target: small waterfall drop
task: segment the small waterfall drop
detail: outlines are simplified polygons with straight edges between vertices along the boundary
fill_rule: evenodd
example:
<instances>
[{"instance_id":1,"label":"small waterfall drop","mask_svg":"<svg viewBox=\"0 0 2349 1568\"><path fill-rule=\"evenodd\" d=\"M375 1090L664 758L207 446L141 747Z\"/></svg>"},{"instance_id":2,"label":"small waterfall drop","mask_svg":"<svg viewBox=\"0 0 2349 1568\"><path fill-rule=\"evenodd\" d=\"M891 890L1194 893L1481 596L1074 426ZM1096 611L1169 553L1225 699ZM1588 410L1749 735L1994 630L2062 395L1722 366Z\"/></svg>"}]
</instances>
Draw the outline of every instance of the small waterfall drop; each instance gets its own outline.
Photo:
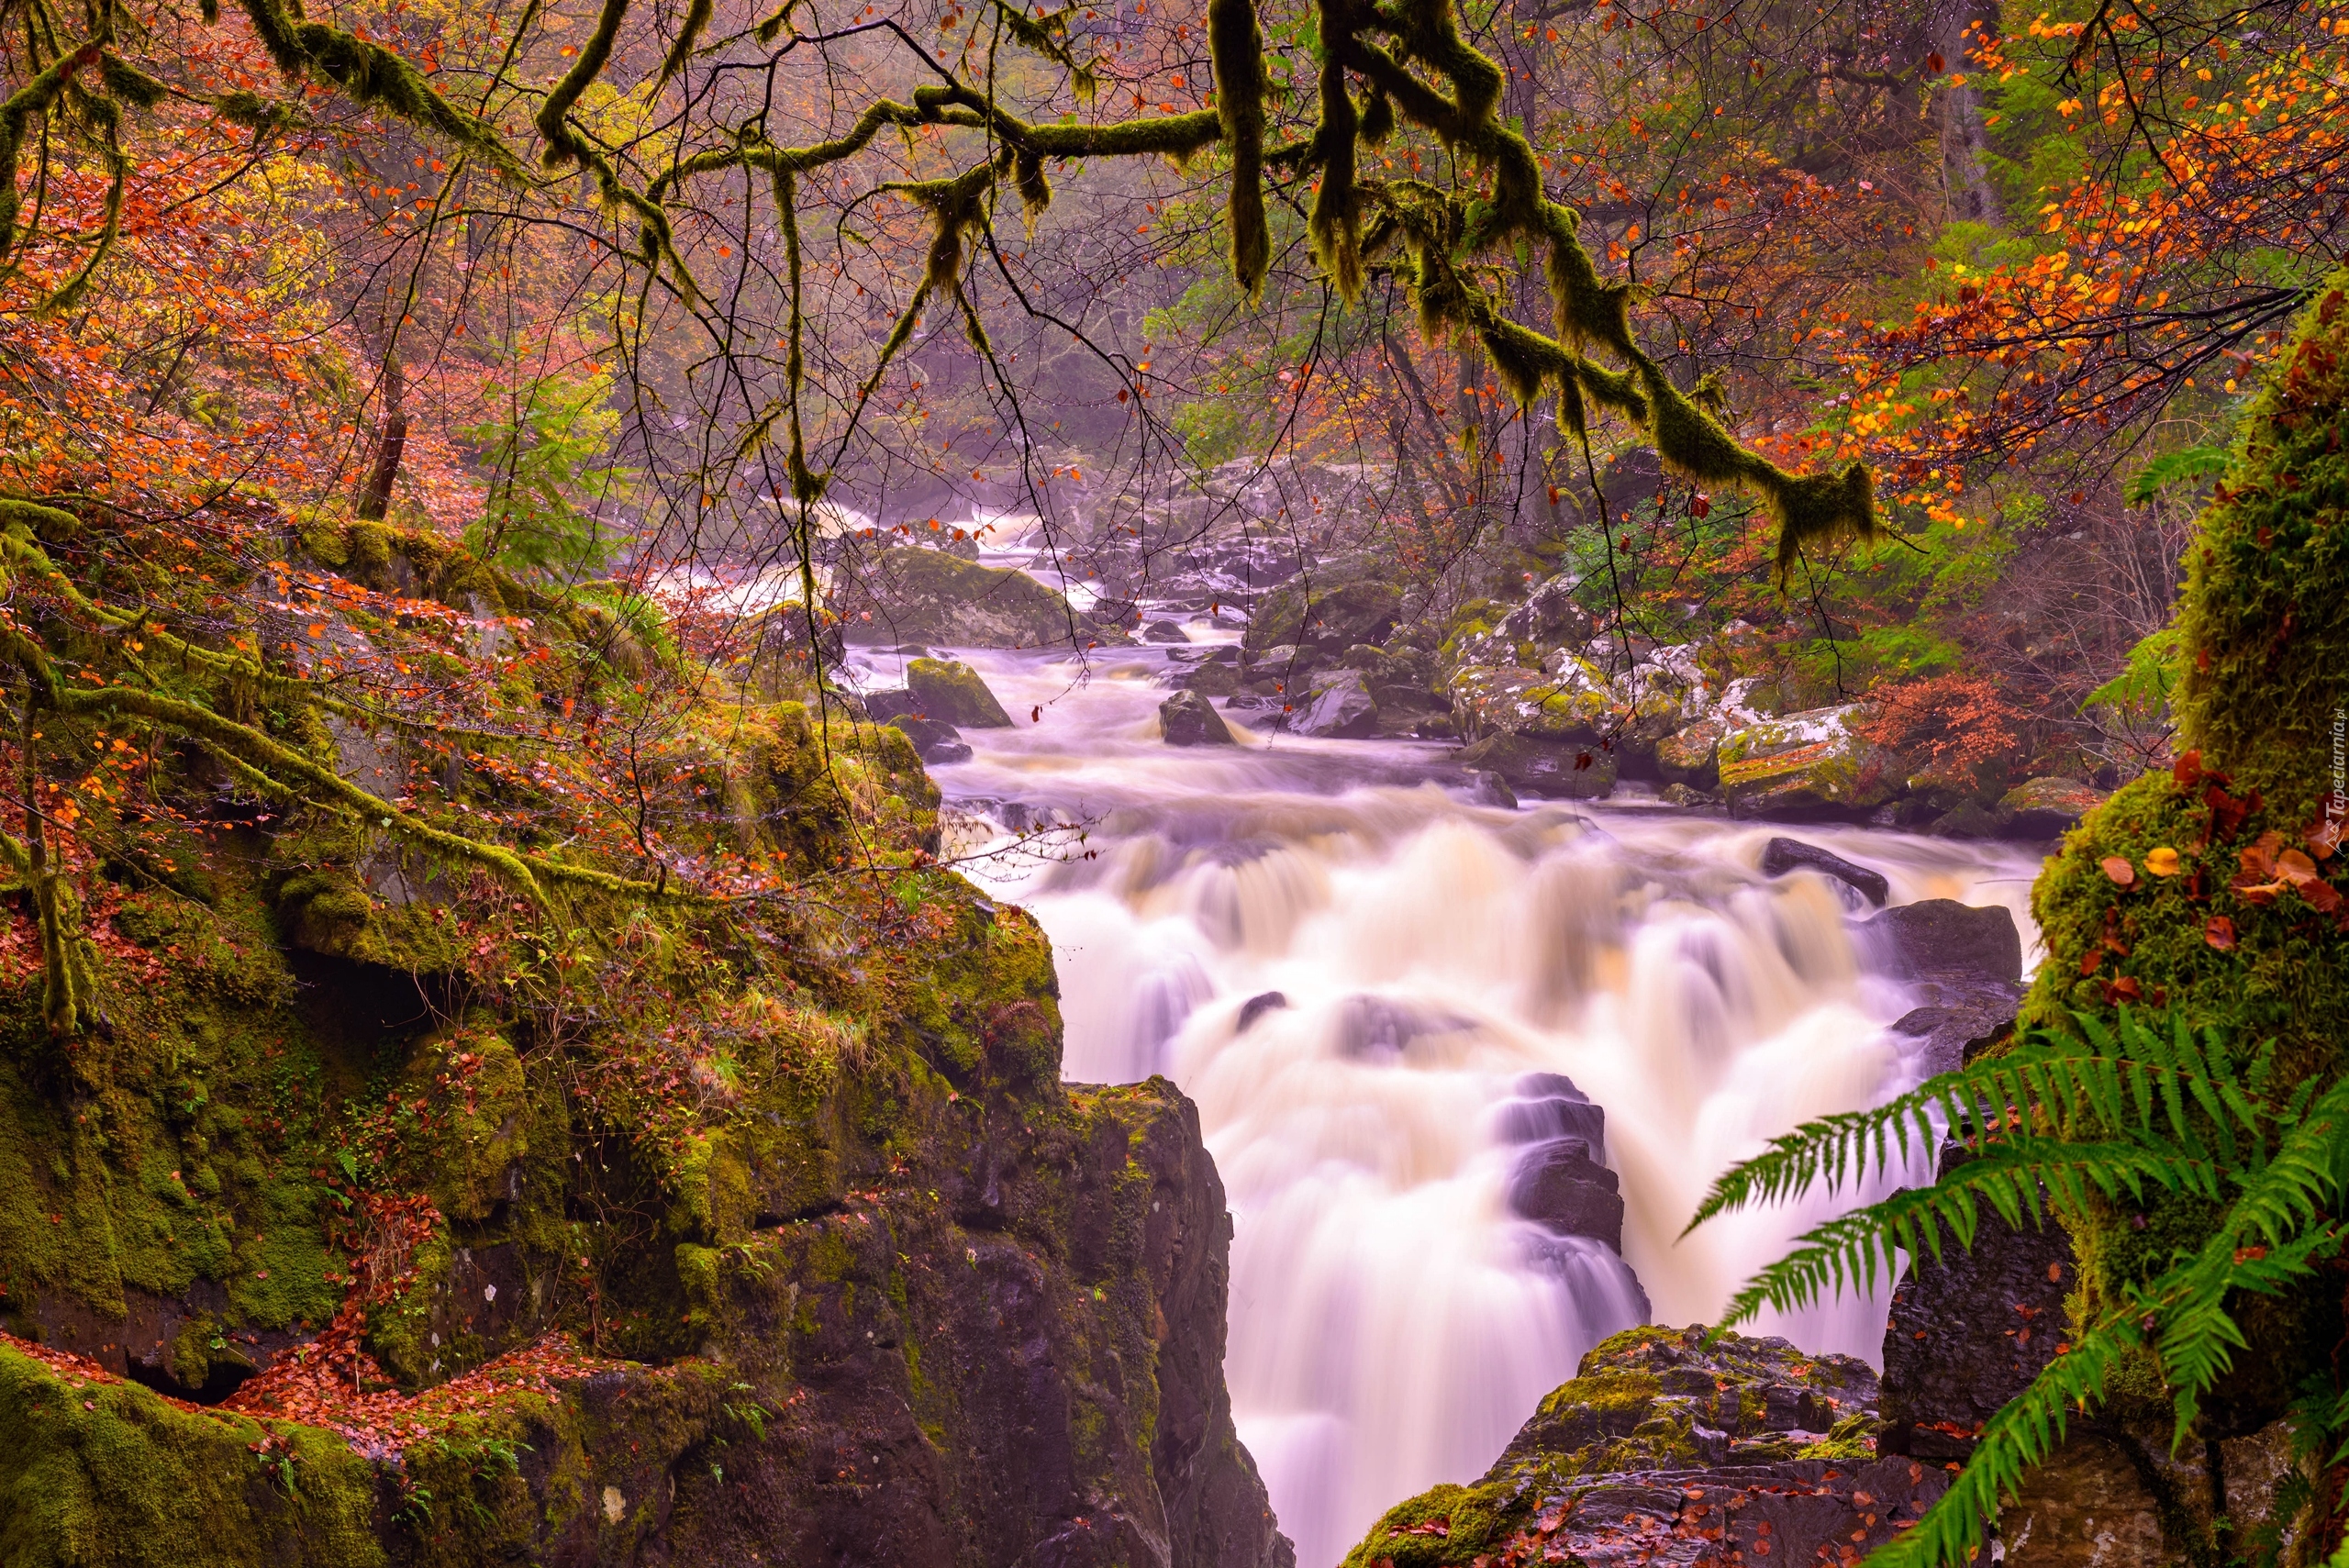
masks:
<instances>
[{"instance_id":1,"label":"small waterfall drop","mask_svg":"<svg viewBox=\"0 0 2349 1568\"><path fill-rule=\"evenodd\" d=\"M965 734L977 756L939 774L951 801L993 828L1052 812L1086 826L1083 847L1030 843L971 870L1037 914L1057 946L1070 1081L1124 1082L1164 1073L1195 1099L1235 1218L1226 1373L1241 1429L1305 1568L1330 1568L1384 1507L1440 1480L1473 1480L1598 1339L1638 1321L1709 1322L1753 1271L1854 1195L1732 1216L1681 1236L1712 1178L1802 1119L1876 1103L1916 1081L1915 1042L1887 1029L1913 1001L1906 986L1869 972L1851 937L1852 895L1810 872L1768 880L1756 870L1765 840L1786 831L1884 871L1897 903L1931 896L2009 906L2030 940L2025 895L2036 863L2023 851L1847 828L1776 828L1632 806L1472 807L1440 787L1446 752L1427 743L1262 740L1184 752L1156 739L1156 651L1101 664L1083 685L1064 659L968 654L1015 714L1046 704L1042 722ZM1614 1172L1623 1205L1621 1251L1519 1218L1508 1195L1530 1157L1562 1142ZM1815 1351L1877 1357L1884 1299L1852 1296L1757 1326Z\"/></svg>"}]
</instances>

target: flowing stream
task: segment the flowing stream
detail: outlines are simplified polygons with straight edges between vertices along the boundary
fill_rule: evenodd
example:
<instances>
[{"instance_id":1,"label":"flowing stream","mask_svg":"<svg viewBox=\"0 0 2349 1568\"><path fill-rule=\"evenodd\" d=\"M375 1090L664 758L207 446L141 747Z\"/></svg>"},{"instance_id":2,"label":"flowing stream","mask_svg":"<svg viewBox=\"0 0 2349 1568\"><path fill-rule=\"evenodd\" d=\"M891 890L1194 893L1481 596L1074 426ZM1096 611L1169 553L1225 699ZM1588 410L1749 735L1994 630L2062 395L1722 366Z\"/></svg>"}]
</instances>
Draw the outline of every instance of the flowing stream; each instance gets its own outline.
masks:
<instances>
[{"instance_id":1,"label":"flowing stream","mask_svg":"<svg viewBox=\"0 0 2349 1568\"><path fill-rule=\"evenodd\" d=\"M1385 1507L1441 1480L1472 1481L1593 1343L1641 1320L1711 1321L1738 1284L1831 1209L1820 1203L1741 1214L1679 1235L1714 1175L1801 1119L1877 1102L1917 1081L1912 1040L1886 1028L1914 1003L1904 985L1867 972L1849 931L1856 898L1813 873L1765 879L1756 866L1766 839L1786 832L1884 872L1897 904L1932 896L2009 906L2032 943L2026 897L2037 861L2024 850L1851 828L1744 825L1631 802L1479 807L1442 745L1242 736L1241 746L1173 749L1157 734L1163 650L1097 652L1088 680L1069 656L966 653L1017 719L1012 729L964 730L975 756L936 773L963 823L960 848L998 851L969 870L1038 916L1057 947L1071 1082L1128 1082L1164 1073L1195 1099L1235 1218L1227 1373L1240 1428L1304 1568L1330 1568ZM1599 1156L1619 1176L1626 1209L1621 1253L1514 1218L1504 1195L1529 1106L1534 1073L1564 1074L1606 1114ZM1879 1357L1882 1296L1843 1300L1758 1326L1810 1349ZM896 684L896 658L859 652L869 681Z\"/></svg>"}]
</instances>

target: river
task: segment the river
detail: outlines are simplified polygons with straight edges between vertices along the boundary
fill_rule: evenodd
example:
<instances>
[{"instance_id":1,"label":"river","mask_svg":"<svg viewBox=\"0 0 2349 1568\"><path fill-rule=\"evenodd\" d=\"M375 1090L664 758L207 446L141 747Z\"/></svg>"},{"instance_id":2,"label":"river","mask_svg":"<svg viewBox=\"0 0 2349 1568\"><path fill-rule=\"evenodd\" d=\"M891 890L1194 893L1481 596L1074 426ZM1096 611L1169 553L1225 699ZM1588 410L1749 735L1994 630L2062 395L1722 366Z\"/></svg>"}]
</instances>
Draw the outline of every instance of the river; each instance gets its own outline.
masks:
<instances>
[{"instance_id":1,"label":"river","mask_svg":"<svg viewBox=\"0 0 2349 1568\"><path fill-rule=\"evenodd\" d=\"M1472 1481L1598 1339L1640 1321L1709 1322L1739 1283L1830 1209L1819 1204L1747 1213L1679 1234L1713 1176L1803 1118L1877 1103L1916 1081L1915 1042L1886 1027L1915 1003L1905 985L1867 972L1850 935L1854 896L1812 873L1765 879L1756 867L1766 839L1787 832L1883 872L1896 904L1936 896L2010 907L2031 945L2027 895L2038 861L2028 850L1853 828L1751 825L1635 801L1474 806L1444 745L1244 736L1239 747L1173 749L1158 738L1162 650L1096 652L1089 673L1066 654L966 653L1017 719L1012 729L964 730L974 757L935 773L963 827L969 874L1034 912L1056 944L1071 1082L1129 1082L1164 1073L1196 1101L1235 1220L1226 1373L1239 1426L1304 1568L1331 1568L1384 1508L1441 1480ZM1505 1192L1536 1074L1564 1074L1606 1114L1601 1158L1619 1175L1625 1209L1621 1258L1598 1241L1555 1237L1508 1212ZM1877 1361L1886 1305L1853 1297L1753 1329ZM868 679L896 684L894 658L859 651Z\"/></svg>"}]
</instances>

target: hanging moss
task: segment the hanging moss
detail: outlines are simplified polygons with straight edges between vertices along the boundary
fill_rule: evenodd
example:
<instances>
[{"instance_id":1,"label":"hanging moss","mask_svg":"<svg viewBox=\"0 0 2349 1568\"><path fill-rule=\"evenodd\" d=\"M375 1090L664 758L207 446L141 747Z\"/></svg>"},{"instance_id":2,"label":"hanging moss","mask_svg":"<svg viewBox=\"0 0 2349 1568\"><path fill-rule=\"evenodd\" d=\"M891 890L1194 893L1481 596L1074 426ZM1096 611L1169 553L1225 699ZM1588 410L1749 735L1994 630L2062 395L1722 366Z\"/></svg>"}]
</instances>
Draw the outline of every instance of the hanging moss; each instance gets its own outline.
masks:
<instances>
[{"instance_id":1,"label":"hanging moss","mask_svg":"<svg viewBox=\"0 0 2349 1568\"><path fill-rule=\"evenodd\" d=\"M1252 299L1259 294L1269 268L1270 242L1263 195L1264 75L1262 42L1252 0L1208 0L1208 28L1219 128L1233 167L1227 217L1230 226L1230 256L1234 278Z\"/></svg>"}]
</instances>

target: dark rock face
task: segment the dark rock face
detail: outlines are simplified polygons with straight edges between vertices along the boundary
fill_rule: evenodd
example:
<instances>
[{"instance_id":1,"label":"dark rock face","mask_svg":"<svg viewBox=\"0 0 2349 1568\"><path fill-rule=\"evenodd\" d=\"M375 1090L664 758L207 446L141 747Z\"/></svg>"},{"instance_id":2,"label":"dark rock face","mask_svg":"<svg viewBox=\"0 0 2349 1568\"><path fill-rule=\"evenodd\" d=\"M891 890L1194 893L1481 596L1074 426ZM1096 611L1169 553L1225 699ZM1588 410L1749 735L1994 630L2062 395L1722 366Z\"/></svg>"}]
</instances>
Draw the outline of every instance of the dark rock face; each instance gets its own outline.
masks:
<instances>
[{"instance_id":1,"label":"dark rock face","mask_svg":"<svg viewBox=\"0 0 2349 1568\"><path fill-rule=\"evenodd\" d=\"M1766 842L1759 867L1765 876L1779 877L1798 869L1813 870L1850 885L1872 905L1881 908L1888 899L1889 886L1887 878L1880 873L1865 868L1817 846L1784 837L1774 837ZM2020 950L2018 946L2017 970L2020 973Z\"/></svg>"},{"instance_id":2,"label":"dark rock face","mask_svg":"<svg viewBox=\"0 0 2349 1568\"><path fill-rule=\"evenodd\" d=\"M935 765L968 761L973 753L953 725L913 713L903 713L893 717L887 722L906 734L925 763Z\"/></svg>"},{"instance_id":3,"label":"dark rock face","mask_svg":"<svg viewBox=\"0 0 2349 1568\"><path fill-rule=\"evenodd\" d=\"M1954 1070L1976 1055L1981 1048L2010 1032L2021 995L2021 986L1992 983L1974 988L1953 985L1935 985L1940 999L1905 1013L1892 1027L1895 1033L1925 1040L1919 1053L1924 1075L1930 1076Z\"/></svg>"},{"instance_id":4,"label":"dark rock face","mask_svg":"<svg viewBox=\"0 0 2349 1568\"><path fill-rule=\"evenodd\" d=\"M1232 745L1237 743L1226 722L1205 697L1196 690L1183 690L1164 701L1159 707L1163 736L1168 744L1176 746Z\"/></svg>"},{"instance_id":5,"label":"dark rock face","mask_svg":"<svg viewBox=\"0 0 2349 1568\"><path fill-rule=\"evenodd\" d=\"M1317 677L1309 688L1304 706L1291 716L1288 727L1298 734L1330 739L1362 739L1376 732L1380 715L1359 673L1349 669L1338 669Z\"/></svg>"},{"instance_id":6,"label":"dark rock face","mask_svg":"<svg viewBox=\"0 0 2349 1568\"><path fill-rule=\"evenodd\" d=\"M1011 719L980 675L966 663L925 658L914 660L907 668L907 688L918 711L926 717L953 726L979 728L1011 727Z\"/></svg>"},{"instance_id":7,"label":"dark rock face","mask_svg":"<svg viewBox=\"0 0 2349 1568\"><path fill-rule=\"evenodd\" d=\"M1884 1341L1881 1451L1940 1462L1967 1457L1982 1423L2027 1385L2052 1360L2063 1336L2065 1295L2077 1283L2070 1239L2051 1218L2044 1228L2010 1229L1993 1213L1985 1212L1971 1251L1950 1245L1938 1263L1928 1256L1913 1262L1895 1291ZM1944 1170L1965 1156L1954 1144L1944 1144L1940 1160Z\"/></svg>"},{"instance_id":8,"label":"dark rock face","mask_svg":"<svg viewBox=\"0 0 2349 1568\"><path fill-rule=\"evenodd\" d=\"M1511 1210L1560 1234L1589 1237L1620 1252L1625 1208L1616 1173L1592 1158L1590 1149L1579 1139L1564 1138L1534 1145L1512 1171L1508 1195Z\"/></svg>"},{"instance_id":9,"label":"dark rock face","mask_svg":"<svg viewBox=\"0 0 2349 1568\"><path fill-rule=\"evenodd\" d=\"M961 1169L941 1172L941 1206L850 1209L785 1228L806 1259L801 1268L729 1281L744 1354L785 1355L801 1398L769 1428L768 1441L727 1448L721 1484L702 1465L681 1465L663 1537L670 1562L746 1562L751 1550L777 1562L966 1564L1163 1562L1192 1568L1286 1568L1294 1560L1275 1529L1251 1461L1233 1435L1221 1371L1230 1223L1214 1168L1198 1143L1196 1110L1163 1083L1141 1092L1105 1091L1109 1116L998 1141L974 1121ZM1130 1297L1140 1314L1071 1311L1070 1303L1095 1291Z\"/></svg>"},{"instance_id":10,"label":"dark rock face","mask_svg":"<svg viewBox=\"0 0 2349 1568\"><path fill-rule=\"evenodd\" d=\"M1346 1559L1345 1568L1470 1568L1476 1563L1574 1562L1594 1564L1704 1564L1850 1562L1894 1536L1947 1488L1947 1472L1912 1458L1875 1455L1864 1429L1872 1427L1877 1380L1864 1362L1842 1356L1807 1356L1785 1340L1726 1334L1709 1347L1703 1328L1644 1327L1613 1336L1585 1357L1575 1378L1549 1395L1487 1473L1474 1485L1441 1485L1390 1510Z\"/></svg>"},{"instance_id":11,"label":"dark rock face","mask_svg":"<svg viewBox=\"0 0 2349 1568\"><path fill-rule=\"evenodd\" d=\"M1412 647L1383 648L1359 645L1345 650L1339 662L1346 668L1359 673L1376 709L1375 731L1382 736L1410 736L1450 732L1449 699L1434 691L1435 662L1431 652Z\"/></svg>"},{"instance_id":12,"label":"dark rock face","mask_svg":"<svg viewBox=\"0 0 2349 1568\"><path fill-rule=\"evenodd\" d=\"M1181 626L1171 620L1162 618L1149 623L1141 628L1141 637L1144 642L1161 644L1183 644L1189 640Z\"/></svg>"},{"instance_id":13,"label":"dark rock face","mask_svg":"<svg viewBox=\"0 0 2349 1568\"><path fill-rule=\"evenodd\" d=\"M2011 913L2002 906L1976 907L1943 898L1892 907L1856 929L1895 974L1912 979L1965 979L2011 984L2020 984L2022 963L2021 938Z\"/></svg>"},{"instance_id":14,"label":"dark rock face","mask_svg":"<svg viewBox=\"0 0 2349 1568\"><path fill-rule=\"evenodd\" d=\"M1242 1005L1234 1026L1235 1033L1245 1032L1264 1012L1287 1007L1290 1004L1283 992L1270 991L1251 997Z\"/></svg>"}]
</instances>

